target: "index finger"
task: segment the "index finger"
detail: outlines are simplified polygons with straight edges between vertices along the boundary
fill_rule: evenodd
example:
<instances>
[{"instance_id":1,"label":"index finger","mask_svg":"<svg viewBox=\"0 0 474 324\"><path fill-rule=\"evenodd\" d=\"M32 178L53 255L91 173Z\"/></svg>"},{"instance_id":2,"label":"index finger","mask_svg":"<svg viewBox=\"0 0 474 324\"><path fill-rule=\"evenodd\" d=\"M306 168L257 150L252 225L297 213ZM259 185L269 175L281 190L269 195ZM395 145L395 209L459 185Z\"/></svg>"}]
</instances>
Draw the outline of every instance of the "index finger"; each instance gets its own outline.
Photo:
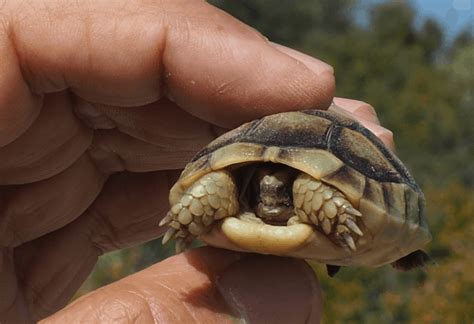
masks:
<instances>
[{"instance_id":1,"label":"index finger","mask_svg":"<svg viewBox=\"0 0 474 324\"><path fill-rule=\"evenodd\" d=\"M267 114L288 110L311 108L326 108L330 104L334 89L334 78L330 67L315 60L313 66L279 50L252 29L216 8L202 1L149 1L146 6L140 1L119 0L115 1L74 2L57 0L21 2L6 1L7 23L3 25L6 37L0 38L0 55L8 59L0 61L0 69L7 67L12 72L0 75L0 87L4 93L0 98L0 107L10 112L0 122L14 126L0 127L4 144L18 136L32 122L40 104L37 98L46 93L69 89L73 94L91 102L117 106L138 106L153 102L165 95L192 114L215 124L228 127Z\"/></svg>"}]
</instances>

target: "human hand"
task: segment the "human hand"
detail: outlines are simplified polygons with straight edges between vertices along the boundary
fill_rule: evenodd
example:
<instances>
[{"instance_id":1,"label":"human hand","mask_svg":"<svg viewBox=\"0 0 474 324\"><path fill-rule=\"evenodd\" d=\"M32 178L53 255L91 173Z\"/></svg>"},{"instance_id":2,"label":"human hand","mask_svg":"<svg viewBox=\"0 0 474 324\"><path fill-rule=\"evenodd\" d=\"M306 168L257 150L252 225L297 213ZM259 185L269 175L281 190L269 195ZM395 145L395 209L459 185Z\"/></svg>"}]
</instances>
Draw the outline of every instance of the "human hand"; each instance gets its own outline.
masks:
<instances>
[{"instance_id":1,"label":"human hand","mask_svg":"<svg viewBox=\"0 0 474 324\"><path fill-rule=\"evenodd\" d=\"M244 319L245 323L318 323L322 310L322 298L319 284L311 268L305 263L295 259L237 253L220 249L207 247L189 251L170 258L147 269L86 295L44 321L46 323L102 323L106 322L145 323L231 323Z\"/></svg>"},{"instance_id":2,"label":"human hand","mask_svg":"<svg viewBox=\"0 0 474 324\"><path fill-rule=\"evenodd\" d=\"M5 0L0 8L0 166L2 209L0 219L0 322L33 322L61 309L91 271L100 254L144 242L160 235L163 230L156 225L168 209L167 194L178 172L198 149L208 143L219 131L263 115L289 110L328 107L333 95L334 80L331 68L320 61L286 48L271 44L254 30L204 2L198 1L132 1L128 0L83 2L78 3L63 0L27 1ZM279 268L289 267L288 273L279 273L282 286L261 287L257 296L289 294L287 283L297 282L313 288L308 293L316 299L307 310L320 307L319 288L301 261L254 256L248 257L231 252L202 249L192 253L178 256L90 295L55 315L51 320L66 316L73 321L86 312L90 315L112 312L123 302L123 309L140 315L146 307L160 311L149 316L159 316L165 307L181 316L192 316L206 304L207 294L226 294L227 288L215 288L217 278L225 278L225 273L271 273L272 262L277 262ZM336 102L363 122L383 139L389 132L379 127L370 106L356 101L341 100ZM169 305L167 299L188 289L203 286L196 304ZM125 301L124 291L138 295L151 285L160 286L151 290L155 299ZM205 317L217 321L226 308L218 303L219 309L208 308ZM295 301L308 300L307 292L295 290ZM243 269L250 258L260 264L260 268ZM166 279L183 285L163 290ZM238 275L239 286L256 282ZM268 303L251 301L263 311ZM192 268L190 260L201 260L201 266ZM190 271L178 270L177 263Z\"/></svg>"}]
</instances>

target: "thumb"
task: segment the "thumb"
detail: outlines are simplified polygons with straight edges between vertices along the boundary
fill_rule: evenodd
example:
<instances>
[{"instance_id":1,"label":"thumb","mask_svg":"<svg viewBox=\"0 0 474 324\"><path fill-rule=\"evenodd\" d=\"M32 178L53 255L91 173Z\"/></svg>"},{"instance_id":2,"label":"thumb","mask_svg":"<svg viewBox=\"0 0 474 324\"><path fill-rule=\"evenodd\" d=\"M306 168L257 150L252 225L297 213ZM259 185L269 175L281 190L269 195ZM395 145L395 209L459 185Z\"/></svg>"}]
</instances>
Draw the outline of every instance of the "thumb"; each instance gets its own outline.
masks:
<instances>
[{"instance_id":1,"label":"thumb","mask_svg":"<svg viewBox=\"0 0 474 324\"><path fill-rule=\"evenodd\" d=\"M322 301L319 284L312 271L303 261L284 258L256 255L249 255L212 248L202 248L172 257L158 264L84 296L52 316L46 319L41 323L72 323L76 322L97 323L119 322L202 323L231 323L239 319L249 323L257 322L286 323L318 323L322 307Z\"/></svg>"}]
</instances>

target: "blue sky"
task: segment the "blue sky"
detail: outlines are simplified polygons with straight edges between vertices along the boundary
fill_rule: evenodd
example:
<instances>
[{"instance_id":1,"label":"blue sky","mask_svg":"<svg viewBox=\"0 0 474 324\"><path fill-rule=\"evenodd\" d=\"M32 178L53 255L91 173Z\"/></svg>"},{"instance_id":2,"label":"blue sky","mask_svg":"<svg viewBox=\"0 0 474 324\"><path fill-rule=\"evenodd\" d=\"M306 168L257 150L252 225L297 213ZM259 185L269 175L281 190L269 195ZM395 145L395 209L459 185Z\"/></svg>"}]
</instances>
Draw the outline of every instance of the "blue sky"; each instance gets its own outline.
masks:
<instances>
[{"instance_id":1,"label":"blue sky","mask_svg":"<svg viewBox=\"0 0 474 324\"><path fill-rule=\"evenodd\" d=\"M407 0L417 12L417 24L421 24L426 18L432 18L440 23L444 30L446 38L449 41L453 39L459 32L469 27L473 33L474 31L474 0ZM373 4L387 2L383 0L361 0L357 19L363 23L367 18L365 9L369 8ZM402 0L394 0L397 1L404 1Z\"/></svg>"}]
</instances>

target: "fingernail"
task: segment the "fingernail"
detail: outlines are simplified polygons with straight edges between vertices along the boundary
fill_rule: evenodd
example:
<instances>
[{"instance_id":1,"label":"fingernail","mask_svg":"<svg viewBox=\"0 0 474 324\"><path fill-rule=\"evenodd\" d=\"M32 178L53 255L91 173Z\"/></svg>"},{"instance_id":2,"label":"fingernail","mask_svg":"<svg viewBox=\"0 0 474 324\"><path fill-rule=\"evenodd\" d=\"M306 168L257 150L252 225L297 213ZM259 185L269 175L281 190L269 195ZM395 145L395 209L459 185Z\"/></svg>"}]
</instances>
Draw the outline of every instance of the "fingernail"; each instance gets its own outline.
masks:
<instances>
[{"instance_id":1,"label":"fingernail","mask_svg":"<svg viewBox=\"0 0 474 324\"><path fill-rule=\"evenodd\" d=\"M334 74L334 70L332 66L320 60L308 55L287 47L276 43L270 42L271 46L272 45L280 51L292 57L306 65L310 69L319 75L328 73L329 74Z\"/></svg>"},{"instance_id":2,"label":"fingernail","mask_svg":"<svg viewBox=\"0 0 474 324\"><path fill-rule=\"evenodd\" d=\"M252 255L234 264L222 273L217 280L217 287L226 302L236 317L248 323L318 323L322 310L322 298L319 284L313 271L304 261L295 259L270 256Z\"/></svg>"}]
</instances>

